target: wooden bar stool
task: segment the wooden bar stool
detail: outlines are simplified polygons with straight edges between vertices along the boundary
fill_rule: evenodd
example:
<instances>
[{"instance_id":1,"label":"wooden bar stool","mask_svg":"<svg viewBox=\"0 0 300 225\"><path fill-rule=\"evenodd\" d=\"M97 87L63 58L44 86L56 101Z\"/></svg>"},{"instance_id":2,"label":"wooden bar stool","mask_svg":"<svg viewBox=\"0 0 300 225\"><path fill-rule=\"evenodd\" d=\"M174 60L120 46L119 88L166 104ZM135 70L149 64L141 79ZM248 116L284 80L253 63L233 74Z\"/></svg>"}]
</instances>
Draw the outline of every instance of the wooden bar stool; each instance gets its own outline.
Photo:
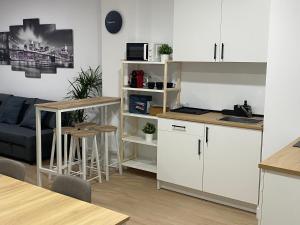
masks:
<instances>
[{"instance_id":1,"label":"wooden bar stool","mask_svg":"<svg viewBox=\"0 0 300 225\"><path fill-rule=\"evenodd\" d=\"M93 140L92 153L96 158L96 168L97 176L94 177L89 179L89 181L98 178L99 182L102 182L101 178L101 174L99 156L97 142L97 131L91 130L79 130L71 132L71 134L70 153L69 154L68 175L72 174L71 173L71 171L74 159L75 150L80 151L80 149L82 154L81 161L82 165L80 169L79 174L82 176L83 180L87 180L87 163L88 159L87 150L87 138L92 138ZM93 169L95 168L92 165L88 168ZM81 141L81 147L80 144L80 139Z\"/></svg>"},{"instance_id":2,"label":"wooden bar stool","mask_svg":"<svg viewBox=\"0 0 300 225\"><path fill-rule=\"evenodd\" d=\"M106 179L108 182L109 178L109 167L114 167L117 165L119 172L122 176L122 168L120 154L119 144L117 136L117 127L108 125L96 125L98 126L94 126L92 129L98 132L98 134L103 134L104 132L105 151L105 167ZM117 162L110 164L109 163L109 150L108 148L109 134L113 143L114 141L114 147L116 151L117 155ZM93 154L92 156L92 162L93 160Z\"/></svg>"},{"instance_id":3,"label":"wooden bar stool","mask_svg":"<svg viewBox=\"0 0 300 225\"><path fill-rule=\"evenodd\" d=\"M63 146L64 156L63 168L65 171L66 174L67 170L68 149L68 136L70 133L71 132L77 130L77 128L73 127L62 127L62 132L61 132L64 137L64 148ZM49 169L52 170L53 170L55 166L54 165L54 158L56 151L56 128L54 128L53 131L52 147L51 149L50 164ZM51 174L49 174L49 180L51 180ZM57 156L56 157L57 159Z\"/></svg>"},{"instance_id":4,"label":"wooden bar stool","mask_svg":"<svg viewBox=\"0 0 300 225\"><path fill-rule=\"evenodd\" d=\"M97 124L92 122L84 122L80 123L76 123L75 126L76 128L81 130L90 129L96 126L97 126Z\"/></svg>"}]
</instances>

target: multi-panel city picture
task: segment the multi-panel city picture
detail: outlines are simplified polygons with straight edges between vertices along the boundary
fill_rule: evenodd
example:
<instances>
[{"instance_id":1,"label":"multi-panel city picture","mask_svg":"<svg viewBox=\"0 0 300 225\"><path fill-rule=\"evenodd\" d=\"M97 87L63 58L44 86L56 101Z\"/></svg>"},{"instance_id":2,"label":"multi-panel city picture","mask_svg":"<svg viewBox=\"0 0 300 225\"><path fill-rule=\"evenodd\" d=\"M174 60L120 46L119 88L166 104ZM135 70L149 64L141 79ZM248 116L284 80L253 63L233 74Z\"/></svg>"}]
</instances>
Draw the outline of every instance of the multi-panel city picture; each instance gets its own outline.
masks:
<instances>
[{"instance_id":1,"label":"multi-panel city picture","mask_svg":"<svg viewBox=\"0 0 300 225\"><path fill-rule=\"evenodd\" d=\"M8 37L9 33L7 32L0 32L0 65L9 65L10 63L9 52L8 41Z\"/></svg>"},{"instance_id":2,"label":"multi-panel city picture","mask_svg":"<svg viewBox=\"0 0 300 225\"><path fill-rule=\"evenodd\" d=\"M23 25L10 26L9 31L7 49L1 50L5 53L1 53L0 60L2 65L6 63L11 65L13 71L25 71L25 77L40 78L42 73L56 73L57 68L74 68L73 45L73 30L56 30L56 24L40 24L38 19L23 19ZM0 37L0 42L5 44L5 40ZM0 49L2 49L2 44L0 44ZM9 55L7 59L7 51Z\"/></svg>"}]
</instances>

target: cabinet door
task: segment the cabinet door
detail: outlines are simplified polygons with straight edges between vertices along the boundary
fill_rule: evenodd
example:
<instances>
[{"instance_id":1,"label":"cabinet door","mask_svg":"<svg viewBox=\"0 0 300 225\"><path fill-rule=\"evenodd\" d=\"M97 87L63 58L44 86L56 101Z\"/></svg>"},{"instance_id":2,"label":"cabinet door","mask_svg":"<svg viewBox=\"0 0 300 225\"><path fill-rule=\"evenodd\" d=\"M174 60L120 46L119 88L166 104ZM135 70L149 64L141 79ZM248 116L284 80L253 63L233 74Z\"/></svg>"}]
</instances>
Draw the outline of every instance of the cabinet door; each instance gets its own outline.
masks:
<instances>
[{"instance_id":1,"label":"cabinet door","mask_svg":"<svg viewBox=\"0 0 300 225\"><path fill-rule=\"evenodd\" d=\"M207 125L206 143L204 145L204 165L203 188L204 191L210 193L241 201L254 204L258 204L259 180L259 172L258 165L260 161L261 149L261 132L259 131L235 128L211 125Z\"/></svg>"},{"instance_id":2,"label":"cabinet door","mask_svg":"<svg viewBox=\"0 0 300 225\"><path fill-rule=\"evenodd\" d=\"M230 62L267 62L268 33L270 0L222 0L222 15L221 38L221 42L224 44L223 61ZM222 60L221 54L220 56L221 62Z\"/></svg>"},{"instance_id":3,"label":"cabinet door","mask_svg":"<svg viewBox=\"0 0 300 225\"><path fill-rule=\"evenodd\" d=\"M173 46L174 48L173 59L180 61L204 61L211 62L215 61L214 56L214 52L215 44L217 44L217 50L219 50L220 36L221 12L221 0L174 0L174 25ZM219 54L216 51L216 56Z\"/></svg>"},{"instance_id":4,"label":"cabinet door","mask_svg":"<svg viewBox=\"0 0 300 225\"><path fill-rule=\"evenodd\" d=\"M198 190L202 190L202 183L203 159L202 155L203 147L201 138L193 135L185 134L182 132L158 131L158 137L157 168L157 179L163 181L182 186L192 188Z\"/></svg>"},{"instance_id":5,"label":"cabinet door","mask_svg":"<svg viewBox=\"0 0 300 225\"><path fill-rule=\"evenodd\" d=\"M270 172L267 171L262 175L263 179L263 185L262 202L260 218L260 225L300 225L299 208L300 196L299 192L300 188L300 177L296 176L291 176L287 174L283 174Z\"/></svg>"}]
</instances>

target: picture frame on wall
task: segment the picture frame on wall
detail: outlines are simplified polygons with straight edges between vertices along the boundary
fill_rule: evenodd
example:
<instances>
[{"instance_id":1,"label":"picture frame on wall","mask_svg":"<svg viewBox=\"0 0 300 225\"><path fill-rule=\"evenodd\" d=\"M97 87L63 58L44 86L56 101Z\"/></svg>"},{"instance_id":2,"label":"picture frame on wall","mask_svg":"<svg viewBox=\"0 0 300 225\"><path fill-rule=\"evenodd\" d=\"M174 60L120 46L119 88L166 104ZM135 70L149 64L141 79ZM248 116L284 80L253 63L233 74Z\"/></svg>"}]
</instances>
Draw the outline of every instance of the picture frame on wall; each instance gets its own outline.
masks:
<instances>
[{"instance_id":1,"label":"picture frame on wall","mask_svg":"<svg viewBox=\"0 0 300 225\"><path fill-rule=\"evenodd\" d=\"M55 24L40 24L39 19L35 18L31 19L23 19L23 25L14 25L9 27L9 32L0 32L0 65L11 65L12 71L24 71L26 77L33 78L41 78L41 74L57 74L57 68L74 68L74 57L73 34L73 30L67 29L57 30Z\"/></svg>"},{"instance_id":2,"label":"picture frame on wall","mask_svg":"<svg viewBox=\"0 0 300 225\"><path fill-rule=\"evenodd\" d=\"M0 65L10 65L9 48L8 39L9 41L9 32L0 32Z\"/></svg>"}]
</instances>

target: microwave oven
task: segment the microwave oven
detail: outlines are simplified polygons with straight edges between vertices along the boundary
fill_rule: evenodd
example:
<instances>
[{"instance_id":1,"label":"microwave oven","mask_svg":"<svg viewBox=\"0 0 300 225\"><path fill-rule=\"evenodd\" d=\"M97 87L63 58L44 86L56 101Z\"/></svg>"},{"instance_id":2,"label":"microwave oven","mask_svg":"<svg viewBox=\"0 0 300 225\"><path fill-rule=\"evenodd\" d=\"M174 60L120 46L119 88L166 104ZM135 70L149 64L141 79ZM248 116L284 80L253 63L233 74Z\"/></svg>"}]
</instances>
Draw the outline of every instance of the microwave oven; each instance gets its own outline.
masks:
<instances>
[{"instance_id":1,"label":"microwave oven","mask_svg":"<svg viewBox=\"0 0 300 225\"><path fill-rule=\"evenodd\" d=\"M138 61L148 61L148 43L127 43L126 50L126 52L127 60Z\"/></svg>"},{"instance_id":2,"label":"microwave oven","mask_svg":"<svg viewBox=\"0 0 300 225\"><path fill-rule=\"evenodd\" d=\"M160 59L159 50L159 46L160 48L161 44L151 43L127 43L126 48L126 59L130 61L159 61Z\"/></svg>"}]
</instances>

